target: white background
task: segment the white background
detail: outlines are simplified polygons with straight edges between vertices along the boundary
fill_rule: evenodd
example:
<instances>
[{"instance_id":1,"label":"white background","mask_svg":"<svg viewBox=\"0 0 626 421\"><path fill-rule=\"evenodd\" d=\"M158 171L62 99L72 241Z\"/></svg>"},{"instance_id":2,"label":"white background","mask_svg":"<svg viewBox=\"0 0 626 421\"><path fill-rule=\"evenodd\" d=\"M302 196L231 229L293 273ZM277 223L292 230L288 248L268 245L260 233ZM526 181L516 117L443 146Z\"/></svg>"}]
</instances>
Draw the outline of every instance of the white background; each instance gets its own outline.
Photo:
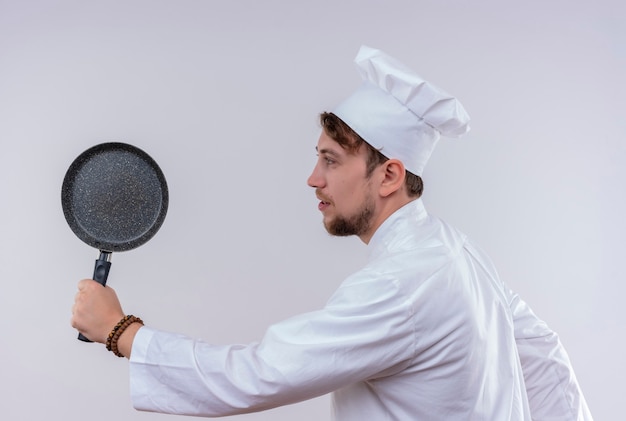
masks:
<instances>
[{"instance_id":1,"label":"white background","mask_svg":"<svg viewBox=\"0 0 626 421\"><path fill-rule=\"evenodd\" d=\"M151 326L225 343L259 340L268 324L321 306L344 277L362 264L366 249L356 238L334 239L324 232L313 191L304 183L314 163L318 112L331 109L361 82L352 61L362 43L379 48L407 63L425 78L459 97L473 118L472 131L461 140L442 139L425 173L427 209L466 232L492 256L503 278L556 330L567 348L595 419L614 420L622 413L624 364L624 298L626 141L626 37L624 5L619 1L330 1L168 1L0 0L0 362L0 417L5 420L129 420L184 419L134 411L129 400L127 362L116 358L101 346L77 341L68 320L78 279L90 277L98 252L79 241L69 229L61 211L60 188L67 167L78 154L97 143L116 140L136 144L155 158L167 176L171 206L161 231L142 248L114 255L109 284L117 290L127 312L139 315ZM232 420L328 420L328 396L314 400Z\"/></svg>"}]
</instances>

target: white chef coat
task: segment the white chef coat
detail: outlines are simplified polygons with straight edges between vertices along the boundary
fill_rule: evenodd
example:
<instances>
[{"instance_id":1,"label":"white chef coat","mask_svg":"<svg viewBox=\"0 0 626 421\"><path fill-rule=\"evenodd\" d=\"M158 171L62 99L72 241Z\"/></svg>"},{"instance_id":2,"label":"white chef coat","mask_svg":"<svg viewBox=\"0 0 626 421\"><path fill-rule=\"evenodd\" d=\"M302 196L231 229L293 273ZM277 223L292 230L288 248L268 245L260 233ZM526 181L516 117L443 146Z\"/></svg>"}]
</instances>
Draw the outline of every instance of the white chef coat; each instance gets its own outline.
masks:
<instances>
[{"instance_id":1,"label":"white chef coat","mask_svg":"<svg viewBox=\"0 0 626 421\"><path fill-rule=\"evenodd\" d=\"M332 392L332 419L340 421L387 420L532 420L539 420L592 420L565 353L556 335L530 311L524 302L501 283L490 259L460 232L426 213L421 200L416 200L398 210L381 225L368 245L369 257L366 266L346 279L321 310L300 315L271 326L260 342L247 345L216 345L179 335L142 327L135 336L130 363L132 405L141 410L212 417L257 411L304 400Z\"/></svg>"}]
</instances>

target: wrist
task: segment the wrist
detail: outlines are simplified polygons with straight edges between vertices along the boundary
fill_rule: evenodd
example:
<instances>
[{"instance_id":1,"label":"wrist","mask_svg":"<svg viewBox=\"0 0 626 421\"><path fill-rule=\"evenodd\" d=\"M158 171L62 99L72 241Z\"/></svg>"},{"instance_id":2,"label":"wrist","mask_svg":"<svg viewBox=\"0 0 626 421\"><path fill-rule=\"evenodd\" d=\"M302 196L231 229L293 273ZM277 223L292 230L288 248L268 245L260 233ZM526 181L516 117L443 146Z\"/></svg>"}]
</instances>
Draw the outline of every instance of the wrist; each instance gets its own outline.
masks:
<instances>
[{"instance_id":1,"label":"wrist","mask_svg":"<svg viewBox=\"0 0 626 421\"><path fill-rule=\"evenodd\" d=\"M143 323L135 322L128 327L123 333L118 340L118 353L127 358L130 359L131 355L133 342L136 335L140 328L143 327Z\"/></svg>"},{"instance_id":2,"label":"wrist","mask_svg":"<svg viewBox=\"0 0 626 421\"><path fill-rule=\"evenodd\" d=\"M106 341L106 346L107 350L111 351L118 357L126 357L130 358L130 354L132 347L132 342L136 333L143 324L143 321L139 318L133 315L127 315L122 318L114 327L109 334Z\"/></svg>"}]
</instances>

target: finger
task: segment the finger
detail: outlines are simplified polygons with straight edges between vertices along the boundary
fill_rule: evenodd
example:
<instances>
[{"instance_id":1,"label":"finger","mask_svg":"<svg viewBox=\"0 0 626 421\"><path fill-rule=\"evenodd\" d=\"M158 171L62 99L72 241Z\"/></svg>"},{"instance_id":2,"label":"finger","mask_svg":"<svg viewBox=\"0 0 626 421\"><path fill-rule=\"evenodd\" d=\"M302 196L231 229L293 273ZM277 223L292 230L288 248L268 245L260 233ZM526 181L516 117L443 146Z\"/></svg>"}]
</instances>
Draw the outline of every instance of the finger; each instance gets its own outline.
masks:
<instances>
[{"instance_id":1,"label":"finger","mask_svg":"<svg viewBox=\"0 0 626 421\"><path fill-rule=\"evenodd\" d=\"M77 286L79 291L81 291L88 287L88 282L91 280L86 279L82 279L84 280L79 281Z\"/></svg>"}]
</instances>

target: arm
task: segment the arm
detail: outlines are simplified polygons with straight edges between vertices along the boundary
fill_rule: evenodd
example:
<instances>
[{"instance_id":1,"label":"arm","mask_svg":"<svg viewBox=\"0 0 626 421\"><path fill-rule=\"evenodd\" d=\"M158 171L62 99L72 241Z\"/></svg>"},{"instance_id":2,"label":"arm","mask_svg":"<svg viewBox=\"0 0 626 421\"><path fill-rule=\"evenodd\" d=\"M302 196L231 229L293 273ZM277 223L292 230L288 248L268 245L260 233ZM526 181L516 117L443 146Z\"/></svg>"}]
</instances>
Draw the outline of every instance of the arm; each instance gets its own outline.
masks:
<instances>
[{"instance_id":1,"label":"arm","mask_svg":"<svg viewBox=\"0 0 626 421\"><path fill-rule=\"evenodd\" d=\"M577 381L567 353L559 339L558 335L536 316L527 304L516 294L508 290L509 304L512 312L516 342L524 376L533 421L571 420L576 421L591 421L592 417Z\"/></svg>"},{"instance_id":2,"label":"arm","mask_svg":"<svg viewBox=\"0 0 626 421\"><path fill-rule=\"evenodd\" d=\"M411 327L388 314L364 316L363 312L355 312L332 305L322 310L300 315L270 326L260 342L243 345L218 345L172 333L157 331L144 326L135 337L130 363L131 395L135 409L164 413L214 417L260 411L317 397L363 379L413 354ZM402 309L394 306L400 314L406 312Z\"/></svg>"},{"instance_id":3,"label":"arm","mask_svg":"<svg viewBox=\"0 0 626 421\"><path fill-rule=\"evenodd\" d=\"M366 292L369 299L354 308L352 300L337 299L325 309L295 317L270 327L261 342L247 345L217 345L176 334L159 331L133 324L120 336L118 348L122 354L130 358L131 398L136 409L158 412L213 417L258 411L319 396L369 376L412 355L413 334L410 324L402 322L410 315L405 305L398 305L397 298L393 293L381 296L371 292L366 282L359 282L350 295L361 298ZM124 315L114 291L109 287L104 288L92 280L81 281L73 311L72 325L92 340L104 343L111 329Z\"/></svg>"}]
</instances>

